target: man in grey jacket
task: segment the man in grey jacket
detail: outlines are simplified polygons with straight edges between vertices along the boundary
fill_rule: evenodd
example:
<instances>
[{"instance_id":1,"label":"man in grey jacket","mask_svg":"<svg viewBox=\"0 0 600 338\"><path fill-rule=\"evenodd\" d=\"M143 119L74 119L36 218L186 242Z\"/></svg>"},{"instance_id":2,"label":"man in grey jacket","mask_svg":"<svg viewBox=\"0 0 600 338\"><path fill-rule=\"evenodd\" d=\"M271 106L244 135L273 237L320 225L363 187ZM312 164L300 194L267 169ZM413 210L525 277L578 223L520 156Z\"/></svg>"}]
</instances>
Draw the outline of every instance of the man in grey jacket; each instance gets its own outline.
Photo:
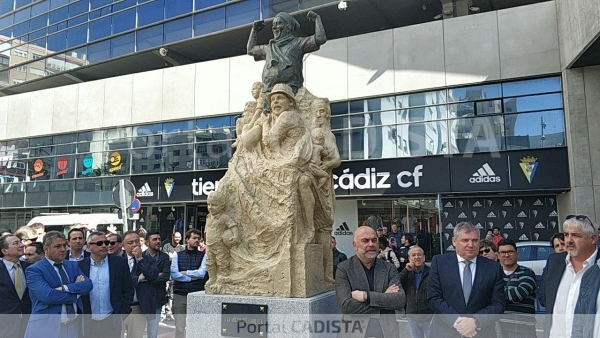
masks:
<instances>
[{"instance_id":1,"label":"man in grey jacket","mask_svg":"<svg viewBox=\"0 0 600 338\"><path fill-rule=\"evenodd\" d=\"M363 226L357 229L354 236L353 245L356 255L338 265L335 288L337 300L344 315L342 320L349 321L351 325L342 325L338 337L399 337L399 332L394 310L403 309L406 301L405 294L400 284L400 278L396 268L391 264L377 258L378 252L378 239L375 231L371 227ZM357 330L359 324L361 329Z\"/></svg>"}]
</instances>

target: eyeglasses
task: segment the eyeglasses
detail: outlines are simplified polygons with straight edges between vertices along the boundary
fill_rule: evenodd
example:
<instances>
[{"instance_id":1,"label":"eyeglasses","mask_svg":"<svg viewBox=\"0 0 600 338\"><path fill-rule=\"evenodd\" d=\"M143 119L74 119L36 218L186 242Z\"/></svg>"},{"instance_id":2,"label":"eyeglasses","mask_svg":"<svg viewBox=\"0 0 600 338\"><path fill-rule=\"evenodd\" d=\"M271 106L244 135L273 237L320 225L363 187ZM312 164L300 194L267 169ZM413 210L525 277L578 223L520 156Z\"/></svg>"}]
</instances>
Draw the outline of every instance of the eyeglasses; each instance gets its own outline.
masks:
<instances>
[{"instance_id":1,"label":"eyeglasses","mask_svg":"<svg viewBox=\"0 0 600 338\"><path fill-rule=\"evenodd\" d=\"M103 241L91 242L88 244L92 244L98 246L107 245L107 246L113 242L107 241L109 240L105 240Z\"/></svg>"},{"instance_id":2,"label":"eyeglasses","mask_svg":"<svg viewBox=\"0 0 600 338\"><path fill-rule=\"evenodd\" d=\"M115 241L110 241L106 244L109 245L113 246L116 245L117 243L121 243L122 242Z\"/></svg>"},{"instance_id":3,"label":"eyeglasses","mask_svg":"<svg viewBox=\"0 0 600 338\"><path fill-rule=\"evenodd\" d=\"M479 251L479 254L482 255L485 253L490 253L488 252L493 251L489 248L485 248L487 249L483 249Z\"/></svg>"},{"instance_id":4,"label":"eyeglasses","mask_svg":"<svg viewBox=\"0 0 600 338\"><path fill-rule=\"evenodd\" d=\"M502 255L509 255L509 256L514 254L517 252L514 250L510 250L512 251L499 251L499 254Z\"/></svg>"}]
</instances>

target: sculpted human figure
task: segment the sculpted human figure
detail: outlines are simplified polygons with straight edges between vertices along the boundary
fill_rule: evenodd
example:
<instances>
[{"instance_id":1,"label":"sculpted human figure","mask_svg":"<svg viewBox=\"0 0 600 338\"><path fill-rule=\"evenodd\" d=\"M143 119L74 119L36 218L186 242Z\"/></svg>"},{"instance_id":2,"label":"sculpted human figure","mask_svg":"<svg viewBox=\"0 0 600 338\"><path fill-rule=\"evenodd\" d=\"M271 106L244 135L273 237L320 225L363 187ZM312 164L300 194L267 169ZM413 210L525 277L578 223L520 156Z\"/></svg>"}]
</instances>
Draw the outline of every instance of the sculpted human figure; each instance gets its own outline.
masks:
<instances>
[{"instance_id":1,"label":"sculpted human figure","mask_svg":"<svg viewBox=\"0 0 600 338\"><path fill-rule=\"evenodd\" d=\"M214 191L207 197L208 209L210 213L206 222L206 243L210 248L207 252L207 267L209 275L213 276L209 281L206 288L218 288L218 284L229 272L231 257L229 249L239 244L241 240L240 233L237 225L231 217L225 213L227 206L227 196L220 191Z\"/></svg>"},{"instance_id":2,"label":"sculpted human figure","mask_svg":"<svg viewBox=\"0 0 600 338\"><path fill-rule=\"evenodd\" d=\"M315 34L308 37L293 37L293 32L299 29L299 24L289 13L278 13L273 20L272 30L274 38L270 40L268 45L257 45L257 33L265 27L264 21L254 21L247 45L247 54L254 57L256 61L266 60L262 75L262 81L264 85L263 93L270 93L277 83L284 83L290 86L294 94L303 86L303 80L302 70L304 54L316 51L326 42L325 31L320 16L311 10L307 14L307 19L315 22ZM262 102L266 113L269 109L268 103Z\"/></svg>"},{"instance_id":3,"label":"sculpted human figure","mask_svg":"<svg viewBox=\"0 0 600 338\"><path fill-rule=\"evenodd\" d=\"M261 96L264 85L260 82L254 82L251 89L251 93L255 101L250 101L246 102L243 113L241 117L237 119L236 124L236 133L237 137L236 141L232 145L235 149L240 143L240 139L243 133L252 128L262 112L262 105L259 105L256 103L261 102L262 104L262 98Z\"/></svg>"}]
</instances>

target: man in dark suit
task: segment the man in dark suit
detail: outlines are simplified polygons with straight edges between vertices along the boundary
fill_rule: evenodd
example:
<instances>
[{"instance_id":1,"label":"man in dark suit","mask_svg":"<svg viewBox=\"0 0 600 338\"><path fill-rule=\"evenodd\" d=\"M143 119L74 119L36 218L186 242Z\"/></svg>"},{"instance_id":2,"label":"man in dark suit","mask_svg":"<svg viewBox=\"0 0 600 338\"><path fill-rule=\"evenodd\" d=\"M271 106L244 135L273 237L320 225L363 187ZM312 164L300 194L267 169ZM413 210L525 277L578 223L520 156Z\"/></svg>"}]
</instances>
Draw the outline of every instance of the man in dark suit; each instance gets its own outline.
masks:
<instances>
[{"instance_id":1,"label":"man in dark suit","mask_svg":"<svg viewBox=\"0 0 600 338\"><path fill-rule=\"evenodd\" d=\"M25 338L51 337L64 338L74 338L79 336L80 330L80 320L78 316L83 307L80 297L88 294L93 288L92 281L83 275L76 262L66 261L66 237L59 231L49 231L44 235L43 240L45 258L30 266L26 270L26 278L32 303L32 311L25 334Z\"/></svg>"},{"instance_id":2,"label":"man in dark suit","mask_svg":"<svg viewBox=\"0 0 600 338\"><path fill-rule=\"evenodd\" d=\"M425 255L424 251L421 247L414 245L408 251L408 257L409 261L400 273L400 277L401 283L405 291L407 300L406 309L407 318L409 330L412 338L426 338L430 337L432 312L427 302L427 287L430 268L425 263Z\"/></svg>"},{"instance_id":3,"label":"man in dark suit","mask_svg":"<svg viewBox=\"0 0 600 338\"><path fill-rule=\"evenodd\" d=\"M148 255L144 256L141 247L139 234L135 231L129 231L123 234L123 245L126 255L125 257L129 265L132 282L134 286L135 292L130 315L123 321L121 335L122 337L126 331L128 338L142 338L147 324L147 320L151 320L155 318L156 314L156 305L154 295L154 289L152 282L156 280L158 276L158 270L156 260Z\"/></svg>"},{"instance_id":4,"label":"man in dark suit","mask_svg":"<svg viewBox=\"0 0 600 338\"><path fill-rule=\"evenodd\" d=\"M84 233L83 229L79 228L72 228L68 233L67 237L68 241L69 248L70 248L67 252L66 259L70 261L80 261L85 258L90 256L90 252L83 250L86 242ZM80 224L76 224L73 226L77 226Z\"/></svg>"},{"instance_id":5,"label":"man in dark suit","mask_svg":"<svg viewBox=\"0 0 600 338\"><path fill-rule=\"evenodd\" d=\"M399 334L399 328L396 321L395 310L403 309L405 305L405 294L400 284L400 278L395 266L383 260L377 258L379 246L376 232L368 226L360 226L355 233L353 243L356 255L338 265L335 287L336 297L342 311L344 320L353 323L347 327L343 324L338 335L340 337L372 337L397 338ZM361 331L354 326L360 322Z\"/></svg>"},{"instance_id":6,"label":"man in dark suit","mask_svg":"<svg viewBox=\"0 0 600 338\"><path fill-rule=\"evenodd\" d=\"M161 243L161 235L157 232L153 232L146 235L146 244L148 248L143 254L148 255L157 260L158 276L152 283L155 290L156 316L153 320L148 320L147 327L147 334L148 338L157 338L162 306L167 303L167 283L170 279L170 260L169 255L160 251Z\"/></svg>"},{"instance_id":7,"label":"man in dark suit","mask_svg":"<svg viewBox=\"0 0 600 338\"><path fill-rule=\"evenodd\" d=\"M434 256L428 281L428 289L427 296L429 304L434 314L431 331L431 337L472 337L476 336L485 337L495 337L496 333L494 324L498 315L504 312L504 282L501 267L498 263L478 255L479 243L479 231L473 224L462 222L455 226L452 242L457 252L448 253Z\"/></svg>"},{"instance_id":8,"label":"man in dark suit","mask_svg":"<svg viewBox=\"0 0 600 338\"><path fill-rule=\"evenodd\" d=\"M0 302L0 337L3 338L23 337L31 311L31 301L27 287L24 270L29 266L29 263L18 260L23 254L24 246L20 239L14 235L9 234L0 237L0 257L3 264L0 264L0 294L3 298Z\"/></svg>"},{"instance_id":9,"label":"man in dark suit","mask_svg":"<svg viewBox=\"0 0 600 338\"><path fill-rule=\"evenodd\" d=\"M595 265L599 257L596 245L598 238L597 229L587 215L569 215L563 225L565 246L567 251L550 255L543 273L542 293L540 291L541 301L546 307L546 317L544 325L544 337L563 337L572 336L574 320L573 319L577 302L580 297L580 289L584 288L582 281L584 274ZM590 315L596 312L590 313L580 313Z\"/></svg>"},{"instance_id":10,"label":"man in dark suit","mask_svg":"<svg viewBox=\"0 0 600 338\"><path fill-rule=\"evenodd\" d=\"M122 258L108 254L108 241L103 231L89 234L87 242L91 255L78 263L84 274L92 280L94 287L90 294L82 297L84 318L84 337L120 338L122 322L131 311L131 305L133 301L134 291L127 262Z\"/></svg>"}]
</instances>

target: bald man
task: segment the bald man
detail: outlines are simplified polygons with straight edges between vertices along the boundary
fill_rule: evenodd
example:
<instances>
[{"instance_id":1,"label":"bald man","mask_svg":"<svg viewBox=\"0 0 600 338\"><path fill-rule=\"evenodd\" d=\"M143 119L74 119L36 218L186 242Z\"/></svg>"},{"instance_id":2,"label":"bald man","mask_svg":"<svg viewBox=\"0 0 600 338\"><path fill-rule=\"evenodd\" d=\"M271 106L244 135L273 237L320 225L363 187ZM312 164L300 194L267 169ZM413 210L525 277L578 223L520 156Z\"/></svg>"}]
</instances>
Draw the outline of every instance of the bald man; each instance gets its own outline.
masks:
<instances>
[{"instance_id":1,"label":"bald man","mask_svg":"<svg viewBox=\"0 0 600 338\"><path fill-rule=\"evenodd\" d=\"M404 309L406 299L404 291L401 286L399 275L395 266L383 260L377 258L379 248L377 234L373 229L367 226L360 226L355 233L353 243L356 255L338 265L335 288L337 300L344 315L344 321L350 321L350 325L343 325L337 337L381 337L385 338L392 337L399 338L399 331L394 311ZM361 330L357 329L360 324Z\"/></svg>"}]
</instances>

